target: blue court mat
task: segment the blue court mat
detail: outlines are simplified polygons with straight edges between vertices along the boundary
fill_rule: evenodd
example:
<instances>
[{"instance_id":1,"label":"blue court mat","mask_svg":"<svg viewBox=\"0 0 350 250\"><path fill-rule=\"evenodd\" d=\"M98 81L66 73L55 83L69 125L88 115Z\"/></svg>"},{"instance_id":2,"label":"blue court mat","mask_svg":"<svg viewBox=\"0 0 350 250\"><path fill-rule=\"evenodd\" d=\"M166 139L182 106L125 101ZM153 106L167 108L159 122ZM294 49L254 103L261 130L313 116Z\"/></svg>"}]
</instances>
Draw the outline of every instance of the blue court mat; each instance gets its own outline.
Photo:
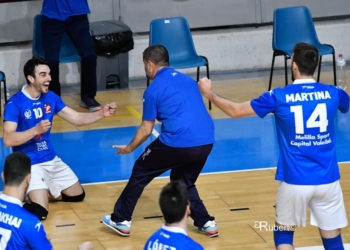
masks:
<instances>
[{"instance_id":1,"label":"blue court mat","mask_svg":"<svg viewBox=\"0 0 350 250\"><path fill-rule=\"evenodd\" d=\"M115 144L123 145L129 143L133 137L138 127L125 127L123 128L117 128L93 130L74 132L55 133L51 135L53 144L59 157L71 167L82 183L93 183L126 180L129 178L135 160L142 154L144 149L151 141L155 139L153 135L131 154L114 156L117 151L111 147ZM276 135L274 116L270 115L262 119L255 116L238 119L220 119L214 120L216 140L213 149L203 170L203 173L221 172L276 167L279 150ZM350 114L338 114L336 119L337 145L338 160L341 162L350 161ZM9 154L10 150L0 143L0 161L1 171L5 157ZM156 125L155 129L160 132L160 125ZM166 172L162 176L168 176L170 172ZM0 191L3 187L2 181L0 184Z\"/></svg>"}]
</instances>

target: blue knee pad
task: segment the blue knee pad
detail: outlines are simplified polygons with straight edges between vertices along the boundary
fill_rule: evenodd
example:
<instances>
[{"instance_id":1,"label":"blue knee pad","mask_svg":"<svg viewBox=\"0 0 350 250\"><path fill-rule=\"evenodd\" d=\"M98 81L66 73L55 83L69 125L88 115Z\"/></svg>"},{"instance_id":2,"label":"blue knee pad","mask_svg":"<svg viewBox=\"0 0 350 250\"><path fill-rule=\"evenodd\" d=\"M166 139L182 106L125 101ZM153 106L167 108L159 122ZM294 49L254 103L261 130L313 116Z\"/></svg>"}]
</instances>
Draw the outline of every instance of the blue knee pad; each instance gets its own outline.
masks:
<instances>
[{"instance_id":1,"label":"blue knee pad","mask_svg":"<svg viewBox=\"0 0 350 250\"><path fill-rule=\"evenodd\" d=\"M280 230L277 228L275 228L274 233L274 238L276 249L279 245L284 244L294 245L293 244L294 231L286 231Z\"/></svg>"},{"instance_id":2,"label":"blue knee pad","mask_svg":"<svg viewBox=\"0 0 350 250\"><path fill-rule=\"evenodd\" d=\"M341 234L339 234L339 235L333 238L322 238L322 241L325 248L325 250L344 250L344 248L342 242Z\"/></svg>"}]
</instances>

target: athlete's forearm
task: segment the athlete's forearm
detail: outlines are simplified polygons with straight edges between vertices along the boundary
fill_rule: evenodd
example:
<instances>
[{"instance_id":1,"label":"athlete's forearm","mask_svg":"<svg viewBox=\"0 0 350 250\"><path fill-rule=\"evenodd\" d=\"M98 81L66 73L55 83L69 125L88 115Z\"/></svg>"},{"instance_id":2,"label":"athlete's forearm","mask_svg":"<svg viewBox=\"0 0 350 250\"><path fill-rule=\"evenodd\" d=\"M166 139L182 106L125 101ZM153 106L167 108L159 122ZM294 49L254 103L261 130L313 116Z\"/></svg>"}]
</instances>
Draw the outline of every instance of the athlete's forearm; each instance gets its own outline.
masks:
<instances>
[{"instance_id":1,"label":"athlete's forearm","mask_svg":"<svg viewBox=\"0 0 350 250\"><path fill-rule=\"evenodd\" d=\"M95 122L96 122L104 117L103 112L104 111L100 110L96 112L86 113L77 113L77 116L73 119L72 124L78 126L82 126L91 124Z\"/></svg>"},{"instance_id":2,"label":"athlete's forearm","mask_svg":"<svg viewBox=\"0 0 350 250\"><path fill-rule=\"evenodd\" d=\"M4 134L3 137L5 146L7 146L8 147L21 145L25 143L37 135L38 135L38 132L35 126L32 128L22 132L5 132L4 130Z\"/></svg>"},{"instance_id":3,"label":"athlete's forearm","mask_svg":"<svg viewBox=\"0 0 350 250\"><path fill-rule=\"evenodd\" d=\"M234 118L238 118L239 117L238 112L238 103L234 103L226 99L221 97L214 93L214 92L211 91L207 93L206 92L205 97L209 100L216 106L228 115Z\"/></svg>"},{"instance_id":4,"label":"athlete's forearm","mask_svg":"<svg viewBox=\"0 0 350 250\"><path fill-rule=\"evenodd\" d=\"M151 132L149 132L149 130L141 126L140 126L135 135L133 139L129 144L127 147L131 150L130 152L134 151L139 145L140 145L150 136Z\"/></svg>"}]
</instances>

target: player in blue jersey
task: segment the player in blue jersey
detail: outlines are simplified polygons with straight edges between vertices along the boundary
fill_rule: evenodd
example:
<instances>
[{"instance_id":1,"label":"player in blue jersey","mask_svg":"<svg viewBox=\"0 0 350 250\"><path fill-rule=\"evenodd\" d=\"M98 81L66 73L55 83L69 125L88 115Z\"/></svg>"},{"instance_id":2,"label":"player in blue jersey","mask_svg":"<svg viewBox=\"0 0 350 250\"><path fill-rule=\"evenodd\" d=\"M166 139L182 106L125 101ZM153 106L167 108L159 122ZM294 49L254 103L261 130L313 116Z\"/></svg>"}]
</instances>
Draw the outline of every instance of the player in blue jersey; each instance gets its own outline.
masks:
<instances>
[{"instance_id":1,"label":"player in blue jersey","mask_svg":"<svg viewBox=\"0 0 350 250\"><path fill-rule=\"evenodd\" d=\"M48 214L48 196L50 195L54 200L58 200L74 202L82 201L85 197L85 193L75 174L56 154L50 141L51 126L54 114L76 126L87 125L97 121L106 116L110 116L114 114L116 107L115 103L108 104L99 111L92 113L79 113L66 106L61 98L48 89L51 79L50 74L50 70L47 63L41 59L33 58L28 61L24 67L24 73L27 83L23 88L9 99L5 107L4 114L4 118L3 137L5 145L13 147L13 152L20 151L26 153L31 159L32 165L32 176L28 191L28 195L31 202L25 203L24 207L33 213L37 215L39 219L44 220Z\"/></svg>"},{"instance_id":2,"label":"player in blue jersey","mask_svg":"<svg viewBox=\"0 0 350 250\"><path fill-rule=\"evenodd\" d=\"M135 206L145 187L156 177L171 169L170 179L180 181L186 185L191 206L191 216L200 232L212 237L217 236L218 232L214 217L210 216L198 194L195 183L212 149L214 141L214 126L211 118L207 111L200 93L197 84L192 78L169 67L169 56L165 46L155 45L147 48L143 54L143 59L147 76L154 81L145 91L143 97L143 115L142 122L133 139L127 146L112 146L119 149L116 155L131 153L151 135L156 119L162 123L160 136L147 146L144 152L135 162L130 179L115 205L113 214L103 216L103 223L123 236L129 236L132 216Z\"/></svg>"},{"instance_id":3,"label":"player in blue jersey","mask_svg":"<svg viewBox=\"0 0 350 250\"><path fill-rule=\"evenodd\" d=\"M31 161L29 157L23 153L19 152L15 152L6 157L4 168L2 175L5 184L3 192L0 195L0 249L13 250L49 250L53 249L52 245L49 240L46 234L43 226L37 217L22 207L22 202L27 188L30 182L31 174ZM80 250L93 250L93 245L89 242L85 242L77 248Z\"/></svg>"},{"instance_id":4,"label":"player in blue jersey","mask_svg":"<svg viewBox=\"0 0 350 250\"><path fill-rule=\"evenodd\" d=\"M81 100L80 105L92 111L97 111L101 109L101 105L95 99L97 91L97 82L96 75L97 57L95 53L93 42L90 31L90 27L88 17L90 11L87 0L44 0L41 13L42 15L42 22L41 26L42 30L43 47L45 54L45 59L48 61L51 72L52 80L49 89L60 96L61 92L59 77L59 57L62 38L65 32L68 34L76 48L81 58Z\"/></svg>"},{"instance_id":5,"label":"player in blue jersey","mask_svg":"<svg viewBox=\"0 0 350 250\"><path fill-rule=\"evenodd\" d=\"M337 87L316 82L312 77L318 64L318 51L314 46L304 43L299 43L294 46L292 61L292 70L295 81L284 88L278 88L263 94L258 98L244 103L234 103L219 96L211 91L211 81L205 78L200 80L199 84L202 94L227 114L235 118L257 114L261 118L270 113L274 114L275 118L277 135L280 148L280 153L277 167L276 180L280 181L276 199L276 230L274 230L274 238L277 249L293 249L293 237L296 226L306 226L306 213L308 204L311 211L311 224L318 227L325 249L331 249L338 250L343 248L340 229L347 226L347 218L343 198L342 190L339 183L340 175L336 155L336 134L334 126L337 110L345 114L349 109L349 96L345 91Z\"/></svg>"},{"instance_id":6,"label":"player in blue jersey","mask_svg":"<svg viewBox=\"0 0 350 250\"><path fill-rule=\"evenodd\" d=\"M190 214L190 209L187 190L185 186L181 183L176 181L172 181L165 186L162 190L159 199L159 204L164 218L165 224L149 238L145 245L144 250L161 249L182 249L201 250L205 249L201 245L190 238L187 234L187 219Z\"/></svg>"}]
</instances>

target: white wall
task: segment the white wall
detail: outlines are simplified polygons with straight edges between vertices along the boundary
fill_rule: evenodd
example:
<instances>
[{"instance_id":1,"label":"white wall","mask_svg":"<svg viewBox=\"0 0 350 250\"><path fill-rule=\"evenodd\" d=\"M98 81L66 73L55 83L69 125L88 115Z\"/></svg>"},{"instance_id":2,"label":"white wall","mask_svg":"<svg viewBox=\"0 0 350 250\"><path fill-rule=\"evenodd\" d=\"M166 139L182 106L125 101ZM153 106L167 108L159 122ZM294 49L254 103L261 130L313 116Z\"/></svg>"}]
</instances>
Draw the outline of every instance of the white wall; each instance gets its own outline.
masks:
<instances>
[{"instance_id":1,"label":"white wall","mask_svg":"<svg viewBox=\"0 0 350 250\"><path fill-rule=\"evenodd\" d=\"M268 68L271 66L272 52L272 26L265 26L267 27L234 29L228 30L219 30L207 32L194 32L193 35L195 46L198 54L206 56L209 60L211 71L239 70L246 69ZM31 57L31 45L26 46L18 46L0 47L0 70L5 72L8 84L10 88L18 88L24 83L24 79L22 71L24 63ZM337 54L341 52L350 64L350 19L344 20L321 22L316 22L316 27L319 39L323 43L332 44L335 48ZM144 77L144 69L142 61L142 52L148 45L148 36L135 36L135 49L129 52L129 77ZM75 62L70 64L61 64L60 69L60 76L62 84L75 84L79 82L79 77L78 66ZM277 67L283 65L282 57L277 57L276 62ZM330 56L325 56L322 62L330 62L333 58ZM194 68L183 72L195 72Z\"/></svg>"}]
</instances>

